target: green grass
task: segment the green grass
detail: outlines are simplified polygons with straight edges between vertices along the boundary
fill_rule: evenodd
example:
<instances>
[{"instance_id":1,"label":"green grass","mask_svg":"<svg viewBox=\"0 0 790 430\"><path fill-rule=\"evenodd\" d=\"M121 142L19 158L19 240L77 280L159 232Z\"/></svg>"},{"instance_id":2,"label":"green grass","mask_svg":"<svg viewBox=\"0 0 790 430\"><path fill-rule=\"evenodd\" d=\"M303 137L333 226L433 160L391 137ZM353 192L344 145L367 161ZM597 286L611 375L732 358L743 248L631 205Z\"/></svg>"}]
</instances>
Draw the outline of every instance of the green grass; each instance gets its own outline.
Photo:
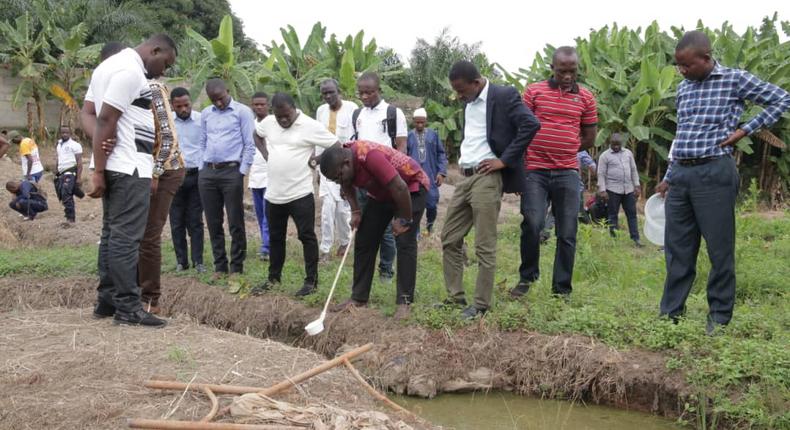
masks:
<instances>
[{"instance_id":1,"label":"green grass","mask_svg":"<svg viewBox=\"0 0 790 430\"><path fill-rule=\"evenodd\" d=\"M734 319L721 336L709 337L704 334L707 307L705 287L709 265L704 246L698 264L698 276L688 302L687 317L677 325L657 317L665 273L663 252L652 246L636 250L626 235L611 239L605 229L583 225L579 229L573 293L570 304L550 297L551 268L554 254L554 240L541 248L541 278L532 288L526 298L516 302L506 299L508 290L518 281L519 249L519 219L514 218L499 226L495 303L487 319L503 330L527 330L550 334L577 333L590 336L620 349L637 348L663 352L669 358L667 368L685 370L697 400L686 405L690 415L703 410L714 417L706 422L696 421L697 427L708 426L725 417L747 428L790 428L790 264L790 215L768 220L763 216L745 213L738 217L736 251L737 297ZM69 276L95 273L96 250L94 246L0 251L0 276ZM416 299L412 322L431 328L461 327L465 324L457 316L457 311L433 309L430 305L445 298L440 249L429 249L420 251ZM304 274L300 242L289 239L287 260L279 293L289 294L300 288ZM250 240L242 296L249 287L265 280L267 264L253 258L259 243ZM381 284L376 277L372 289L371 304L389 316L394 312L395 286ZM320 268L320 292L304 300L309 305L320 306L326 298L338 265L337 260ZM465 286L468 297L472 297L477 269L473 252L473 234L468 239L472 264L465 272ZM352 264L348 260L336 293L336 301L350 296ZM163 271L174 271L175 261L171 243L163 243ZM198 277L210 284L210 273ZM205 262L212 261L207 245ZM191 271L181 276L199 276Z\"/></svg>"}]
</instances>

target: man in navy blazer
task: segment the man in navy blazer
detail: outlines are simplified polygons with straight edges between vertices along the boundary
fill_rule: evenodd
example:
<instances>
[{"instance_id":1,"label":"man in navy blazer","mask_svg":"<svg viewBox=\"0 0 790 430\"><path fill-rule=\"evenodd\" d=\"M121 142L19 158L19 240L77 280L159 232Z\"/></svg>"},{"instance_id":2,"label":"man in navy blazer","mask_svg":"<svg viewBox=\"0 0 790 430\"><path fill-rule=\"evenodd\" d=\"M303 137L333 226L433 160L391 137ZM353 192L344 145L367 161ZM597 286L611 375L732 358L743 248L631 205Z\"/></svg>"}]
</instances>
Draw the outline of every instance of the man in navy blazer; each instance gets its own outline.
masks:
<instances>
[{"instance_id":1,"label":"man in navy blazer","mask_svg":"<svg viewBox=\"0 0 790 430\"><path fill-rule=\"evenodd\" d=\"M491 305L496 265L497 222L503 193L523 193L526 187L526 178L523 165L524 152L540 127L538 120L526 106L515 88L496 85L481 76L475 65L468 61L459 61L452 66L449 75L450 82L459 99L465 103L464 120L464 138L461 144L458 163L464 179L458 183L448 209L442 235L444 277L448 294L445 305L465 307L461 314L464 319L472 319L487 312ZM466 301L463 286L463 240L473 226L475 230L475 251L478 262L478 271L474 301L470 306Z\"/></svg>"}]
</instances>

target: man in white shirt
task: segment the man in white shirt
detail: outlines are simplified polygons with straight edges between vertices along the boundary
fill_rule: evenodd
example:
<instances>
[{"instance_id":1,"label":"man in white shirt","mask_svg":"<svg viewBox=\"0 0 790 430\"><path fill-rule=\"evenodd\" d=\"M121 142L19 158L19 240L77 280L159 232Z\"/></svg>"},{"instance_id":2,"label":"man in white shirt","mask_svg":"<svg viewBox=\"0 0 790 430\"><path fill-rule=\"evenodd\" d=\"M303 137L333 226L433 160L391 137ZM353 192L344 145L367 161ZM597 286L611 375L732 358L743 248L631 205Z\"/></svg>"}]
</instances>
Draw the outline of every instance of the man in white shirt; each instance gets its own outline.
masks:
<instances>
[{"instance_id":1,"label":"man in white shirt","mask_svg":"<svg viewBox=\"0 0 790 430\"><path fill-rule=\"evenodd\" d=\"M268 182L268 170L267 163L260 151L256 148L253 163L250 169L248 186L251 190L256 217L258 222L261 235L261 245L257 255L264 261L268 261L270 254L270 246L268 222L266 215L266 208L265 195ZM269 110L268 97L267 93L259 92L254 94L251 100L253 113L255 114L255 127L268 116Z\"/></svg>"},{"instance_id":2,"label":"man in white shirt","mask_svg":"<svg viewBox=\"0 0 790 430\"><path fill-rule=\"evenodd\" d=\"M354 127L356 134L356 140L365 140L393 147L404 153L407 153L407 145L408 129L405 117L401 109L392 107L381 98L380 80L377 74L370 72L365 72L357 79L357 90L364 107L355 111ZM394 275L393 266L396 255L396 244L391 227L387 227L381 243L379 267L380 279L384 282L391 282ZM367 201L367 192L359 188L357 198L363 211Z\"/></svg>"},{"instance_id":3,"label":"man in white shirt","mask_svg":"<svg viewBox=\"0 0 790 430\"><path fill-rule=\"evenodd\" d=\"M89 196L103 199L103 226L99 251L98 270L100 279L97 304L93 312L96 318L114 317L115 324L163 327L167 322L143 310L137 278L139 245L144 233L150 201L151 183L154 161L152 155L155 135L153 114L151 110L151 90L146 78L156 78L175 62L177 51L175 41L161 33L152 37L133 49L127 48L105 60L93 72L86 99L95 105L95 129L92 137L95 169L92 179L93 189ZM102 142L116 138L115 147L109 155L103 151Z\"/></svg>"},{"instance_id":4,"label":"man in white shirt","mask_svg":"<svg viewBox=\"0 0 790 430\"><path fill-rule=\"evenodd\" d=\"M282 270L285 259L285 246L288 218L292 218L297 228L298 238L302 242L306 276L302 287L295 293L297 297L308 295L316 291L318 279L318 244L314 229L315 215L315 203L313 195L313 173L309 165L316 147L327 148L337 143L337 137L331 133L320 123L296 109L293 97L284 93L277 93L272 97L271 104L274 115L270 115L256 126L256 145L267 161L269 170L268 186L266 194L267 219L269 223L270 239L270 262L268 278L263 285L254 288L252 294L259 294L280 283Z\"/></svg>"},{"instance_id":5,"label":"man in white shirt","mask_svg":"<svg viewBox=\"0 0 790 430\"><path fill-rule=\"evenodd\" d=\"M62 125L60 129L61 139L56 143L57 157L57 172L55 180L55 187L58 198L64 206L65 217L68 225L75 223L75 209L74 196L84 197L79 185L81 180L82 170L82 146L77 142L72 139L71 130L68 125Z\"/></svg>"},{"instance_id":6,"label":"man in white shirt","mask_svg":"<svg viewBox=\"0 0 790 430\"><path fill-rule=\"evenodd\" d=\"M349 203L341 195L340 184L330 181L320 173L319 194L322 206L321 215L321 232L322 236L319 248L321 261L327 261L330 257L330 252L336 234L339 244L336 254L338 257L342 256L350 241L351 231L350 225L351 211ZM358 107L354 102L344 100L340 97L338 82L333 79L327 79L320 84L320 91L323 99L326 103L318 107L316 114L316 120L320 122L332 133L337 136L339 143L347 143L353 135L352 117L354 112ZM323 148L316 148L316 157L323 152Z\"/></svg>"}]
</instances>

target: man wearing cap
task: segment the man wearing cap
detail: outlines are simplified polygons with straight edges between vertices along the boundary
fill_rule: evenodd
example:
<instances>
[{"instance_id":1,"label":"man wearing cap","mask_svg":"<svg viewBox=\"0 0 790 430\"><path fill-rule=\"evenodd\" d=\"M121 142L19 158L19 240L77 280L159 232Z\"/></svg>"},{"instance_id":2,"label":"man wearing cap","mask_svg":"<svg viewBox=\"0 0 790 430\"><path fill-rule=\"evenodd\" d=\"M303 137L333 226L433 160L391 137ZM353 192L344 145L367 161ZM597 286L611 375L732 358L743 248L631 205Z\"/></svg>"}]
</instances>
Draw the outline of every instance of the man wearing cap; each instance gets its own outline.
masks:
<instances>
[{"instance_id":1,"label":"man wearing cap","mask_svg":"<svg viewBox=\"0 0 790 430\"><path fill-rule=\"evenodd\" d=\"M432 129L426 127L427 121L427 114L425 108L419 108L413 112L414 130L409 132L407 142L407 153L413 160L417 161L430 179L430 186L426 201L426 224L427 234L431 234L437 215L437 206L439 199L439 189L447 175L447 159L443 145L437 133ZM420 226L416 226L418 233Z\"/></svg>"}]
</instances>

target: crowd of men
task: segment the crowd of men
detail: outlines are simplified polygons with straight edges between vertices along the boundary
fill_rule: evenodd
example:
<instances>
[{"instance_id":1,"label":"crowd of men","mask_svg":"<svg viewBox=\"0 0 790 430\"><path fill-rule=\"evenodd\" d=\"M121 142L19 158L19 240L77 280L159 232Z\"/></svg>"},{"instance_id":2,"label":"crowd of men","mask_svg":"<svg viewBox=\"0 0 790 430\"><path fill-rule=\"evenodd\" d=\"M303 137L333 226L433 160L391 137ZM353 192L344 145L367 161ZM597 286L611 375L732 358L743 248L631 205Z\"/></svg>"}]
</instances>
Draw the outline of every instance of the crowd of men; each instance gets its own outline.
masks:
<instances>
[{"instance_id":1,"label":"crowd of men","mask_svg":"<svg viewBox=\"0 0 790 430\"><path fill-rule=\"evenodd\" d=\"M426 216L425 235L434 232L440 187L447 176L447 158L437 132L427 127L427 111L416 109L411 132L403 111L382 99L379 77L367 71L356 80L360 106L343 99L337 81L326 78L319 87L323 102L314 117L298 109L291 95L255 93L248 106L232 97L222 79L209 79L204 89L211 104L200 112L192 110L193 95L183 88L168 89L156 80L176 60L177 48L169 37L158 34L135 48L107 46L100 65L94 70L82 114L82 127L91 138L94 157L91 197L103 199L103 221L99 257L99 285L95 317L113 317L116 323L159 327L167 323L158 317L160 296L161 232L169 215L178 270L207 271L203 261L203 214L211 242L214 278L235 277L244 271L247 247L243 205L245 177L251 191L261 236L258 258L269 261L267 280L250 291L257 296L281 283L289 218L294 222L303 249L304 282L293 294L304 297L317 290L319 263L343 254L354 240L352 297L333 307L333 312L367 306L378 259L379 278L386 283L395 278L396 318L407 318L415 300L420 222ZM469 61L457 61L448 72L449 83L465 106L458 164L462 179L456 182L441 232L444 279L448 297L438 306L457 307L465 320L483 316L491 307L497 264L498 219L504 192L521 196L520 279L509 292L512 299L524 297L539 278L540 244L546 240L546 225L554 223L556 240L551 287L554 296L567 301L572 291L578 221L586 208L597 219L605 212L612 235L616 234L620 207L625 210L630 238L641 248L636 211L641 186L633 153L624 147L625 136L613 133L596 164L585 150L596 141L598 117L595 95L577 83L578 57L573 47L559 47L553 54L550 79L528 85L521 95L512 87L493 84ZM684 77L677 94L677 133L670 152L671 165L656 191L666 196L666 280L659 313L678 322L694 279L701 236L706 240L712 266L707 287L709 308L707 332L712 333L731 320L735 295L734 245L735 229L734 209L739 180L732 154L734 144L749 133L774 123L790 106L789 93L742 70L728 68L713 60L709 38L694 30L681 37L675 52L678 70ZM68 222L74 222L73 195L80 195L81 149L64 126L58 146L58 191ZM10 207L33 219L43 208L32 199L43 170L34 141L13 137L20 146L24 180L6 185L16 196ZM473 300L467 300L463 286L465 252L464 239L473 228L478 268ZM585 205L580 167L597 176L598 194ZM315 233L314 169L318 171L321 210L321 241ZM762 105L764 110L744 124L738 123L746 100ZM225 214L231 241L228 256L225 239Z\"/></svg>"}]
</instances>

